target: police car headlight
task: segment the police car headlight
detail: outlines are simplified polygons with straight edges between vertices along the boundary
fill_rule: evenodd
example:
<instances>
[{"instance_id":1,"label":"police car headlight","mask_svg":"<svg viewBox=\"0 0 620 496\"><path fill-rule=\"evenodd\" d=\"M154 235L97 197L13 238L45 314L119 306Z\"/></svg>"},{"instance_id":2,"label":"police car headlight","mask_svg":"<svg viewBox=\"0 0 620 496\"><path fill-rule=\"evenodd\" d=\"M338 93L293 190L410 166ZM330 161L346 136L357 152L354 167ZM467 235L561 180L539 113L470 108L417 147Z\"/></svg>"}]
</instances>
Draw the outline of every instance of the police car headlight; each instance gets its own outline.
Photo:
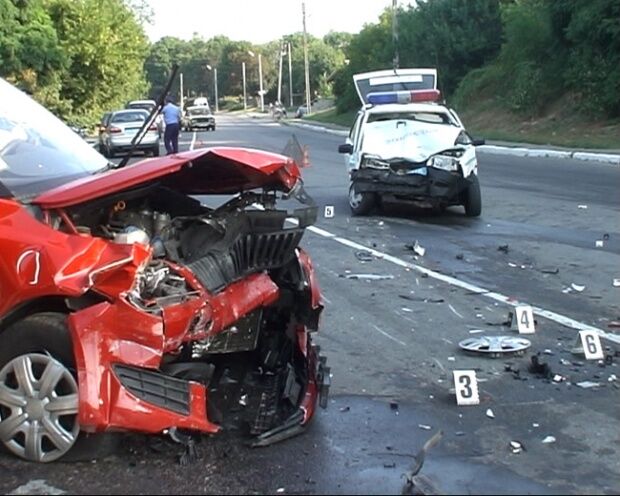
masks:
<instances>
[{"instance_id":1,"label":"police car headlight","mask_svg":"<svg viewBox=\"0 0 620 496\"><path fill-rule=\"evenodd\" d=\"M427 165L439 169L449 171L458 171L458 160L452 157L448 156L441 155L437 155L432 157L427 161Z\"/></svg>"},{"instance_id":2,"label":"police car headlight","mask_svg":"<svg viewBox=\"0 0 620 496\"><path fill-rule=\"evenodd\" d=\"M364 168L385 169L389 169L389 163L377 156L371 155L367 155L362 158L361 167Z\"/></svg>"}]
</instances>

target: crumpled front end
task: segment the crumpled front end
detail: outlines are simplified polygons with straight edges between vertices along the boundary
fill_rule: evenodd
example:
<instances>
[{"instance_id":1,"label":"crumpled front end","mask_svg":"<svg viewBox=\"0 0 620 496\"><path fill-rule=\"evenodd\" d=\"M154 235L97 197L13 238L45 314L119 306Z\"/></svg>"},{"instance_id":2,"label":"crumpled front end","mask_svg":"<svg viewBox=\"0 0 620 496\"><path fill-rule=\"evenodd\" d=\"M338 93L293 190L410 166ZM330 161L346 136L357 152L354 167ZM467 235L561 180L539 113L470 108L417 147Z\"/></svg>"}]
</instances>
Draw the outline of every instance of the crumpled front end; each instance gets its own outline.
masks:
<instances>
[{"instance_id":1,"label":"crumpled front end","mask_svg":"<svg viewBox=\"0 0 620 496\"><path fill-rule=\"evenodd\" d=\"M73 312L69 318L80 388L79 422L84 431L131 430L155 433L175 428L212 434L223 429L239 429L255 437L257 447L300 433L313 416L318 403L325 407L329 386L329 370L312 341L322 309L318 285L310 259L298 246L305 227L315 219L316 207L301 208L293 213L273 209L273 205L261 212L244 208L252 197L223 209L180 219L159 233L147 232L146 223L140 224L149 239L156 239L151 260L139 267L119 268L125 275L116 281L112 273L94 283L93 289L106 295L108 300ZM136 225L144 219L122 213ZM134 273L132 283L128 284L127 271ZM112 287L119 291L114 298Z\"/></svg>"},{"instance_id":2,"label":"crumpled front end","mask_svg":"<svg viewBox=\"0 0 620 496\"><path fill-rule=\"evenodd\" d=\"M355 183L357 193L377 193L383 197L392 196L397 200L426 201L441 204L458 204L460 196L470 186L470 180L464 177L460 171L448 171L426 166L426 162L418 163L411 163L404 162L384 169L368 168L362 168L351 172L351 180Z\"/></svg>"}]
</instances>

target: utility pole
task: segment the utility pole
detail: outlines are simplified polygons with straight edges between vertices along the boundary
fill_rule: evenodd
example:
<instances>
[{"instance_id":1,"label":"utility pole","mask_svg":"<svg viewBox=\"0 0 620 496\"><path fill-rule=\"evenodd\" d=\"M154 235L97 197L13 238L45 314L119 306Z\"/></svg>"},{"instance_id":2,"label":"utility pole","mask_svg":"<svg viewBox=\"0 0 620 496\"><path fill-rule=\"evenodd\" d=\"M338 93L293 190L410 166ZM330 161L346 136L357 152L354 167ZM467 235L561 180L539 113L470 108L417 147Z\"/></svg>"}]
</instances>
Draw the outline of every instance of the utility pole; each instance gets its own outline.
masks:
<instances>
[{"instance_id":1,"label":"utility pole","mask_svg":"<svg viewBox=\"0 0 620 496\"><path fill-rule=\"evenodd\" d=\"M258 56L259 68L260 90L260 94L261 112L264 112L264 96L263 83L262 66L262 62L261 53L259 53Z\"/></svg>"},{"instance_id":2,"label":"utility pole","mask_svg":"<svg viewBox=\"0 0 620 496\"><path fill-rule=\"evenodd\" d=\"M307 114L310 116L311 112L310 81L309 74L308 45L307 44L306 15L305 6L305 1L302 1L303 28L304 57L305 75L305 86L306 102Z\"/></svg>"},{"instance_id":3,"label":"utility pole","mask_svg":"<svg viewBox=\"0 0 620 496\"><path fill-rule=\"evenodd\" d=\"M245 62L242 62L242 69L243 89L244 110L245 111L247 111L247 107L246 88L246 67Z\"/></svg>"},{"instance_id":4,"label":"utility pole","mask_svg":"<svg viewBox=\"0 0 620 496\"><path fill-rule=\"evenodd\" d=\"M218 93L218 83L217 72L217 68L214 67L214 79L215 107L215 112L219 112Z\"/></svg>"},{"instance_id":5,"label":"utility pole","mask_svg":"<svg viewBox=\"0 0 620 496\"><path fill-rule=\"evenodd\" d=\"M293 96L292 75L292 69L291 48L291 44L292 43L288 42L288 54L289 76L289 107L293 107Z\"/></svg>"},{"instance_id":6,"label":"utility pole","mask_svg":"<svg viewBox=\"0 0 620 496\"><path fill-rule=\"evenodd\" d=\"M278 82L278 86L277 101L281 103L282 78L283 54L284 54L283 49L283 45L282 42L280 46L279 59L279 65Z\"/></svg>"},{"instance_id":7,"label":"utility pole","mask_svg":"<svg viewBox=\"0 0 620 496\"><path fill-rule=\"evenodd\" d=\"M183 77L183 73L180 73L180 106L182 113L184 109L184 96Z\"/></svg>"},{"instance_id":8,"label":"utility pole","mask_svg":"<svg viewBox=\"0 0 620 496\"><path fill-rule=\"evenodd\" d=\"M399 62L398 39L398 23L397 16L398 4L398 0L392 0L392 31L394 51L393 66L394 70L399 68Z\"/></svg>"}]
</instances>

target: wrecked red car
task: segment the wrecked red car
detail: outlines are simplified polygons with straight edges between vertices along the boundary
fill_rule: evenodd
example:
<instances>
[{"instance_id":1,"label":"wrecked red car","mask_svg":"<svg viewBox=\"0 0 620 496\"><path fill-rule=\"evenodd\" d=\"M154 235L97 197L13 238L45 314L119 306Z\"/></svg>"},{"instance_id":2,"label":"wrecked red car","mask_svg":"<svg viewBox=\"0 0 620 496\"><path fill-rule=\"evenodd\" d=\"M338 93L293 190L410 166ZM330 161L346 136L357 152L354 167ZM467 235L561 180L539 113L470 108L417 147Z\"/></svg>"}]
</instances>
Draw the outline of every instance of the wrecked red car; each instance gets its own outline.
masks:
<instances>
[{"instance_id":1,"label":"wrecked red car","mask_svg":"<svg viewBox=\"0 0 620 496\"><path fill-rule=\"evenodd\" d=\"M312 339L323 306L312 262L299 245L306 227L316 220L317 209L304 191L298 166L289 157L251 149L231 148L202 149L148 160L116 170L102 156L40 105L0 78L0 442L14 454L30 461L47 462L59 459L81 444L95 441L99 432L118 431L171 434L177 441L198 433L212 434L227 428L240 429L252 436L254 445L263 446L299 433L311 419L317 405L326 406L330 372ZM282 199L297 203L294 209L275 207Z\"/></svg>"}]
</instances>

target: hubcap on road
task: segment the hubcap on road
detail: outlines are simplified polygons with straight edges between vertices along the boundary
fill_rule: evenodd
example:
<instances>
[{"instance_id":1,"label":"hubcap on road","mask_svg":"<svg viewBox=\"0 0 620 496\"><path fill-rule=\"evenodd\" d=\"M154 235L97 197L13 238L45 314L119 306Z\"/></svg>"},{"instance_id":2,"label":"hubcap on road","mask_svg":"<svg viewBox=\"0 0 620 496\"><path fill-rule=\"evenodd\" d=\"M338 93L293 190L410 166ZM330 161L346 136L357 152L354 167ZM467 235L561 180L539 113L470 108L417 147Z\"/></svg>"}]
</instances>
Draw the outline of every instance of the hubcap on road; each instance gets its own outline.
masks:
<instances>
[{"instance_id":1,"label":"hubcap on road","mask_svg":"<svg viewBox=\"0 0 620 496\"><path fill-rule=\"evenodd\" d=\"M11 452L24 459L37 462L48 462L58 459L68 452L75 443L79 434L78 413L78 389L77 382L70 372L62 363L47 355L32 353L14 358L0 370L0 440Z\"/></svg>"}]
</instances>

